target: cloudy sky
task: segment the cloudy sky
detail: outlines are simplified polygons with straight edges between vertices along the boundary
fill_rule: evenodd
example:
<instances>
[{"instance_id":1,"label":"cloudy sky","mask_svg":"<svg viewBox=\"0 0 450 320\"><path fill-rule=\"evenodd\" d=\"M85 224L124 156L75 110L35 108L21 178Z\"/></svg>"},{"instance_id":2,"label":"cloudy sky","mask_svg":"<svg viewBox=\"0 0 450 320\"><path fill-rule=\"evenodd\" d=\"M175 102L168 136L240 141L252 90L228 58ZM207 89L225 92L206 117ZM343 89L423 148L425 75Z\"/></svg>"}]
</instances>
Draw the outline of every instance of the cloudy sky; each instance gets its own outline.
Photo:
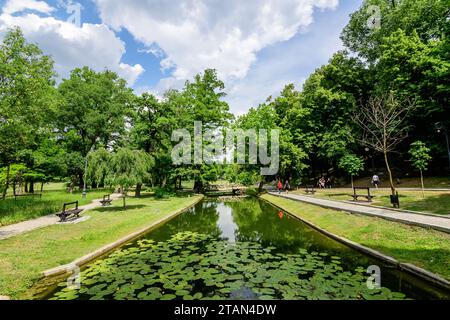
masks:
<instances>
[{"instance_id":1,"label":"cloudy sky","mask_svg":"<svg viewBox=\"0 0 450 320\"><path fill-rule=\"evenodd\" d=\"M339 35L349 18L349 14L358 9L363 0L138 0L0 0L0 39L9 26L20 26L29 41L37 43L45 53L53 56L59 77L66 77L73 68L86 65L98 71L108 68L122 76L137 93L148 91L159 94L170 88L180 88L187 79L207 68L215 68L226 85L227 100L235 114L240 114L264 101L269 95L276 95L287 83L293 83L300 89L303 82L314 69L326 63L333 53L342 48Z\"/></svg>"}]
</instances>

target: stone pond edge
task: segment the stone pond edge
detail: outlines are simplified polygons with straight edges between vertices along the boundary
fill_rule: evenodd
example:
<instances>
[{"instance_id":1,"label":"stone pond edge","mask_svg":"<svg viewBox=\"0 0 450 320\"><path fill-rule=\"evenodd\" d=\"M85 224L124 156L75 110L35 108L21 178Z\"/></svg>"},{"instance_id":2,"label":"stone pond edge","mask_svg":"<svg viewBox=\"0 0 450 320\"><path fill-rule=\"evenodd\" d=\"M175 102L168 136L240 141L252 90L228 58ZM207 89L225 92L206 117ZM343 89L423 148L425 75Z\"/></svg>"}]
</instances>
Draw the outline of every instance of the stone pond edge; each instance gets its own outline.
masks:
<instances>
[{"instance_id":1,"label":"stone pond edge","mask_svg":"<svg viewBox=\"0 0 450 320\"><path fill-rule=\"evenodd\" d=\"M259 197L263 200L288 213L293 217L301 221L316 230L327 236L356 250L364 253L390 264L401 270L409 273L422 279L433 283L450 291L450 282L438 275L409 263L402 263L394 258L350 240L346 238L336 235L322 228L307 220L292 213L277 205L269 200Z\"/></svg>"},{"instance_id":2,"label":"stone pond edge","mask_svg":"<svg viewBox=\"0 0 450 320\"><path fill-rule=\"evenodd\" d=\"M204 195L195 195L199 197L199 198L191 204L187 206L177 210L167 216L160 219L143 228L124 237L111 243L104 246L68 264L63 265L50 269L41 272L42 277L50 277L57 276L65 274L72 272L74 267L81 267L125 244L138 238L144 234L161 225L169 221L183 213L187 210L193 207L204 199Z\"/></svg>"}]
</instances>

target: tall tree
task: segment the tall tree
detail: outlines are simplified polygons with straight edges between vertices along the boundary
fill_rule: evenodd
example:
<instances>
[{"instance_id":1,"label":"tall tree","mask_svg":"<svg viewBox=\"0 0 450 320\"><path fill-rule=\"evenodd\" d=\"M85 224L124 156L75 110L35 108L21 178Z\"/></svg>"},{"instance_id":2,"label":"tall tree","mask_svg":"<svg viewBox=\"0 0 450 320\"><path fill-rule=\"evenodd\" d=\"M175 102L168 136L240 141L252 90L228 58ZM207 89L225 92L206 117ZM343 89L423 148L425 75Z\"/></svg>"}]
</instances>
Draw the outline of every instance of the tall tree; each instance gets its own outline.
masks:
<instances>
[{"instance_id":1,"label":"tall tree","mask_svg":"<svg viewBox=\"0 0 450 320\"><path fill-rule=\"evenodd\" d=\"M5 183L2 189L2 198L5 198L9 184L10 165L17 160L22 152L30 147L41 130L48 111L53 108L54 96L54 79L53 62L50 57L43 55L41 51L36 45L27 43L20 29L15 27L7 32L0 47L0 135L1 139L0 146L0 163L7 167Z\"/></svg>"},{"instance_id":2,"label":"tall tree","mask_svg":"<svg viewBox=\"0 0 450 320\"><path fill-rule=\"evenodd\" d=\"M72 71L69 79L64 79L58 88L63 100L56 115L59 132L65 140L68 150L78 153L81 158L86 158L87 154L97 144L106 148L113 145L124 132L126 120L131 114L131 108L132 90L126 86L126 81L118 77L115 73L110 71L96 72L86 67ZM82 186L84 169L77 167L73 173L78 176L79 185Z\"/></svg>"},{"instance_id":3,"label":"tall tree","mask_svg":"<svg viewBox=\"0 0 450 320\"><path fill-rule=\"evenodd\" d=\"M396 195L392 172L388 157L389 153L393 152L399 144L405 140L408 135L408 126L405 120L415 107L415 103L409 100L400 101L391 93L382 97L372 97L367 104L363 104L360 110L355 112L354 119L360 127L362 131L362 136L360 140L362 144L370 147L383 154L387 171L389 176L389 179L392 195Z\"/></svg>"},{"instance_id":4,"label":"tall tree","mask_svg":"<svg viewBox=\"0 0 450 320\"><path fill-rule=\"evenodd\" d=\"M181 97L177 98L177 113L181 108L182 113L185 117L184 121L180 121L178 128L185 128L189 130L194 137L194 121L198 121L202 122L202 134L209 130L219 130L228 125L233 116L229 111L229 106L223 99L226 95L224 91L225 87L224 83L218 78L216 70L212 69L207 69L201 74L196 75L193 82L187 81L183 90ZM189 168L194 180L194 189L198 191L202 191L206 182L217 180L216 169L214 165L194 164Z\"/></svg>"}]
</instances>

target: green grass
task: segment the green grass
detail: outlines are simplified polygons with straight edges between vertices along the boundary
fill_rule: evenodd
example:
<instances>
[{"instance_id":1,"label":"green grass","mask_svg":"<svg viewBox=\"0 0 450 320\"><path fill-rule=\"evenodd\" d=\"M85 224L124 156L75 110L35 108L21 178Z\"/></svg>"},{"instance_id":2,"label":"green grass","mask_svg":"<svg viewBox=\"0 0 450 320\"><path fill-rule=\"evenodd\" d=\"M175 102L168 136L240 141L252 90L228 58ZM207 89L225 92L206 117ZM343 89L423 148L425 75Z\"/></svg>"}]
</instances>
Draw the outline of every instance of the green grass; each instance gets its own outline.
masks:
<instances>
[{"instance_id":1,"label":"green grass","mask_svg":"<svg viewBox=\"0 0 450 320\"><path fill-rule=\"evenodd\" d=\"M414 227L377 218L353 215L300 202L263 194L262 198L293 214L298 216L330 232L379 251L393 257L402 262L408 262L442 276L450 280L450 235L445 233L418 227Z\"/></svg>"},{"instance_id":2,"label":"green grass","mask_svg":"<svg viewBox=\"0 0 450 320\"><path fill-rule=\"evenodd\" d=\"M90 216L89 220L77 224L55 225L32 231L15 237L0 241L0 295L7 295L13 298L29 298L28 288L38 280L42 271L68 263L101 247L140 229L179 209L187 207L199 199L199 196L185 197L175 197L164 200L158 200L148 196L138 199L127 199L127 210L122 210L122 200L113 201L113 206L106 208L100 208L88 211L83 214Z\"/></svg>"},{"instance_id":3,"label":"green grass","mask_svg":"<svg viewBox=\"0 0 450 320\"><path fill-rule=\"evenodd\" d=\"M425 195L420 191L399 190L400 201L401 209L434 214L446 215L450 215L450 191L425 191ZM353 194L353 190L349 188L341 188L337 189L317 189L315 196L316 197L332 200L352 200L351 194ZM393 208L390 202L390 190L384 189L371 189L371 194L375 196L371 205ZM293 192L296 194L305 195L303 188Z\"/></svg>"},{"instance_id":4,"label":"green grass","mask_svg":"<svg viewBox=\"0 0 450 320\"><path fill-rule=\"evenodd\" d=\"M0 200L0 226L3 226L28 220L57 212L62 210L62 207L65 202L73 202L78 200L80 205L89 204L92 200L101 198L106 194L111 192L111 190L96 190L88 192L86 199L83 199L81 192L75 192L71 194L63 190L54 190L50 191L44 191L42 198L26 197L17 199L17 201L12 198L8 198L5 200Z\"/></svg>"}]
</instances>

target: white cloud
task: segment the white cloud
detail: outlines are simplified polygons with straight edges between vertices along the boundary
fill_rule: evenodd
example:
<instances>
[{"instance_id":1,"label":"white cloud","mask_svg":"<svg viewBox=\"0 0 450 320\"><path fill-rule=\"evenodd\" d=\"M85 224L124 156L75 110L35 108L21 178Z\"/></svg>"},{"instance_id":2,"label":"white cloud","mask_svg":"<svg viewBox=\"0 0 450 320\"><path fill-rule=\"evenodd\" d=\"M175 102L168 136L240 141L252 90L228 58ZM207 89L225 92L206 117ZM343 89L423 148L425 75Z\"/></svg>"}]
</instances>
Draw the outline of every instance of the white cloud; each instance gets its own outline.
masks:
<instances>
[{"instance_id":1,"label":"white cloud","mask_svg":"<svg viewBox=\"0 0 450 320\"><path fill-rule=\"evenodd\" d=\"M25 13L21 15L13 15L3 12L0 16L0 36L5 33L6 28L19 25L28 41L38 44L45 53L51 55L55 62L55 68L60 77L67 77L72 69L77 67L88 66L98 71L103 70L107 68L118 73L122 77L126 79L131 86L144 71L143 67L138 64L134 66L122 63L121 60L125 52L125 45L108 26L101 24L83 24L80 28L71 23L60 20L53 17L41 17L32 13ZM11 0L6 3L5 8L11 7L11 2L15 2L18 0Z\"/></svg>"},{"instance_id":2,"label":"white cloud","mask_svg":"<svg viewBox=\"0 0 450 320\"><path fill-rule=\"evenodd\" d=\"M19 12L26 10L30 10L37 11L41 13L49 14L54 11L54 8L50 6L45 2L44 1L28 0L11 0L7 2L2 11L6 14L11 14Z\"/></svg>"},{"instance_id":3,"label":"white cloud","mask_svg":"<svg viewBox=\"0 0 450 320\"><path fill-rule=\"evenodd\" d=\"M164 51L164 57L161 61L161 70L173 69L172 76L162 79L152 91L161 92L169 87L178 87L187 79L207 68L215 68L229 89L229 101L234 112L238 113L261 101L262 95L269 95L278 91L294 77L284 76L272 80L270 74L248 77L250 70L257 62L257 53L263 49L288 40L311 25L315 8L322 10L336 8L339 0L287 0L283 1L267 0L244 1L240 0L215 1L199 0L179 0L167 2L156 0L130 0L125 3L120 0L94 0L99 10L102 21L116 30L125 28L139 41L151 48L157 47ZM253 75L260 73L256 70ZM154 49L149 51L155 53Z\"/></svg>"},{"instance_id":4,"label":"white cloud","mask_svg":"<svg viewBox=\"0 0 450 320\"><path fill-rule=\"evenodd\" d=\"M256 61L256 53L267 46L290 39L301 29L311 24L313 20L313 8L336 8L339 0L287 0L282 2L274 0L243 1L239 0L216 1L196 0L180 0L167 2L156 0L130 0L125 3L120 0L95 0L99 9L102 20L117 30L125 28L138 40L149 46L155 43L165 52L166 58L160 63L163 69L175 67L173 75L176 79L186 79L207 68L216 68L221 78L228 80L245 78L252 64Z\"/></svg>"}]
</instances>

